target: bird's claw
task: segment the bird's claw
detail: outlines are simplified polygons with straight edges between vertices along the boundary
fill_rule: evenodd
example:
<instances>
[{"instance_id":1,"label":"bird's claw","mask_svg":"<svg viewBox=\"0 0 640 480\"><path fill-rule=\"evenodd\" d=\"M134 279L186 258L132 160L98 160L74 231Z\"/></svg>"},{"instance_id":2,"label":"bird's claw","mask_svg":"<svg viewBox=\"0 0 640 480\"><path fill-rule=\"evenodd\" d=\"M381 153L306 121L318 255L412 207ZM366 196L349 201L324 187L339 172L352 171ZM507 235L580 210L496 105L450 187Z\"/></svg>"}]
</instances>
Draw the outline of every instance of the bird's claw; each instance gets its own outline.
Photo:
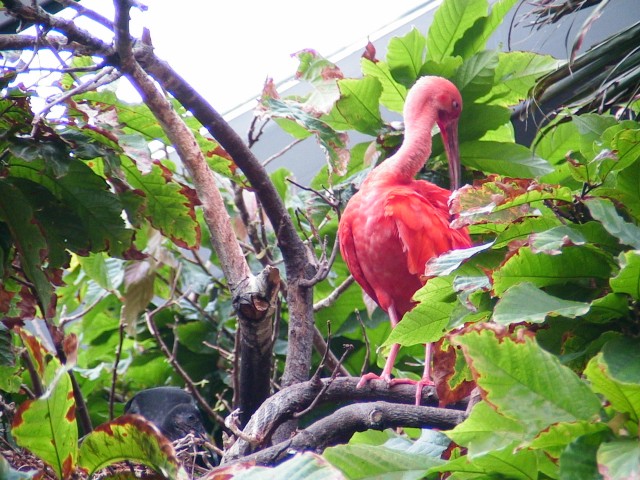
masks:
<instances>
[{"instance_id":1,"label":"bird's claw","mask_svg":"<svg viewBox=\"0 0 640 480\"><path fill-rule=\"evenodd\" d=\"M362 376L355 388L361 388L365 386L369 381L374 380L380 380L384 381L387 385L391 385L392 380L389 376L384 374L380 375L373 373L367 373Z\"/></svg>"},{"instance_id":2,"label":"bird's claw","mask_svg":"<svg viewBox=\"0 0 640 480\"><path fill-rule=\"evenodd\" d=\"M422 391L425 386L436 386L433 380L429 378L423 378L420 380L414 380L406 378L397 378L390 381L390 386L402 384L408 384L417 386L416 387L415 402L416 406L421 404L422 395Z\"/></svg>"}]
</instances>

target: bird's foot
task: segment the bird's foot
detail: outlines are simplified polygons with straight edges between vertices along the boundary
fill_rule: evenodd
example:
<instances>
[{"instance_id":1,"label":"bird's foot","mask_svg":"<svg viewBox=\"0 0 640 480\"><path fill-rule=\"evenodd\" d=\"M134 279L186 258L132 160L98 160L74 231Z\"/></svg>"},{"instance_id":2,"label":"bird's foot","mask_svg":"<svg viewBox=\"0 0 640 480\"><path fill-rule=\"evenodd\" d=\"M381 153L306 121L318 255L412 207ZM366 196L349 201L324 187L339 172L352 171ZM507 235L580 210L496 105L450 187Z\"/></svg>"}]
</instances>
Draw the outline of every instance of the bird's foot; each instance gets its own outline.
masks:
<instances>
[{"instance_id":1,"label":"bird's foot","mask_svg":"<svg viewBox=\"0 0 640 480\"><path fill-rule=\"evenodd\" d=\"M415 402L416 406L421 404L422 395L422 391L423 387L428 386L435 386L435 383L429 378L423 378L420 380L414 380L406 378L397 378L390 381L390 386L402 384L408 384L417 386L416 387Z\"/></svg>"},{"instance_id":2,"label":"bird's foot","mask_svg":"<svg viewBox=\"0 0 640 480\"><path fill-rule=\"evenodd\" d=\"M390 385L392 381L389 375L384 374L380 375L373 373L368 373L363 375L356 386L356 388L361 388L365 386L369 381L374 380L380 380L384 381L388 385Z\"/></svg>"}]
</instances>

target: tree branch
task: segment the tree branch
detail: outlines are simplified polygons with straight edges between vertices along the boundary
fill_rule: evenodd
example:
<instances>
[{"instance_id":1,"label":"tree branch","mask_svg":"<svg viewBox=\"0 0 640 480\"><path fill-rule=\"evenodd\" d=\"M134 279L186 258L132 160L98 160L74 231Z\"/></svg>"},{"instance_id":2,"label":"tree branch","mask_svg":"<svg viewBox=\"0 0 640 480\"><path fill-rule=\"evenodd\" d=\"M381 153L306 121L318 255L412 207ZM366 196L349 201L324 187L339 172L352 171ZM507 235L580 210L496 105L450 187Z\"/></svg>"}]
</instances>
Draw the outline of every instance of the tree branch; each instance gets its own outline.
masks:
<instances>
[{"instance_id":1,"label":"tree branch","mask_svg":"<svg viewBox=\"0 0 640 480\"><path fill-rule=\"evenodd\" d=\"M377 401L378 402L352 404L337 410L331 415L320 420L300 432L293 438L243 458L242 462L254 462L260 465L273 465L281 462L302 451L310 451L321 453L325 448L342 443L346 443L355 432L361 432L369 429L382 430L389 428L404 427L449 429L463 422L467 415L463 411L412 405L401 405L387 402Z\"/></svg>"},{"instance_id":2,"label":"tree branch","mask_svg":"<svg viewBox=\"0 0 640 480\"><path fill-rule=\"evenodd\" d=\"M254 446L240 439L226 452L223 462L230 462L271 444L271 436L277 427L293 417L295 413L302 411L308 407L316 398L327 382L331 384L318 399L319 404L333 403L345 401L359 402L368 401L386 401L396 403L415 404L415 387L411 385L395 385L391 388L383 381L371 381L361 388L356 388L359 379L355 377L340 377L332 380L326 379L319 381L308 381L291 386L280 391L271 397L258 409L244 429L244 433L247 437L258 439ZM421 405L438 406L438 400L433 387L425 387L422 392ZM454 405L455 408L465 408L465 405Z\"/></svg>"}]
</instances>

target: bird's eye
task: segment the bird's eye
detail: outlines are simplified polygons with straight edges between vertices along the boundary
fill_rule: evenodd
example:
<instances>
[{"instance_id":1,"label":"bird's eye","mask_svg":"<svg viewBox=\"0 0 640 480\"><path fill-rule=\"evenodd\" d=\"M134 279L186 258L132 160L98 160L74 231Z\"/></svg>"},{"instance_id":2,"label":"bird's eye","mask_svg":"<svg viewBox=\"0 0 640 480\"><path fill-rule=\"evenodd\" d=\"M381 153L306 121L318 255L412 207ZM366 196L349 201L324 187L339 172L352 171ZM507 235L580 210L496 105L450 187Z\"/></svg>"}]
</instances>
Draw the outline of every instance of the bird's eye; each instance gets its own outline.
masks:
<instances>
[{"instance_id":1,"label":"bird's eye","mask_svg":"<svg viewBox=\"0 0 640 480\"><path fill-rule=\"evenodd\" d=\"M453 100L452 103L452 107L454 110L458 110L459 108L459 102L456 101L458 100Z\"/></svg>"}]
</instances>

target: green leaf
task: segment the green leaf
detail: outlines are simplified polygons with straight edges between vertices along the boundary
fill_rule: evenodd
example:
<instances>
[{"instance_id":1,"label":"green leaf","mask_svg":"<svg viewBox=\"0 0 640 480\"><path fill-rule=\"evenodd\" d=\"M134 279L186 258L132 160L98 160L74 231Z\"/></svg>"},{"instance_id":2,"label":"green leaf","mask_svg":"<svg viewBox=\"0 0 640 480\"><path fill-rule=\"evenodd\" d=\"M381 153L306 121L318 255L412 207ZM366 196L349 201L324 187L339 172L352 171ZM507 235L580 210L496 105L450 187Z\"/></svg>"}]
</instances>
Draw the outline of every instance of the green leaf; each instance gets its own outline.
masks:
<instances>
[{"instance_id":1,"label":"green leaf","mask_svg":"<svg viewBox=\"0 0 640 480\"><path fill-rule=\"evenodd\" d=\"M60 177L56 177L53 172L46 168L43 164L29 163L13 160L9 169L11 175L41 184L72 209L81 220L88 234L92 252L107 251L114 256L122 256L132 247L133 230L126 228L122 215L123 207L116 195L111 192L108 185L104 179L93 172L87 165L80 161L70 162L67 173Z\"/></svg>"},{"instance_id":2,"label":"green leaf","mask_svg":"<svg viewBox=\"0 0 640 480\"><path fill-rule=\"evenodd\" d=\"M453 54L468 58L475 53L485 48L487 41L496 29L502 22L506 14L518 0L499 0L492 5L489 15L478 18L470 29L467 30L462 38L456 43Z\"/></svg>"},{"instance_id":3,"label":"green leaf","mask_svg":"<svg viewBox=\"0 0 640 480\"><path fill-rule=\"evenodd\" d=\"M630 295L636 300L640 299L640 251L636 250L632 251L622 252L619 257L619 261L621 269L617 275L610 280L610 285L614 292L619 293L625 293Z\"/></svg>"},{"instance_id":4,"label":"green leaf","mask_svg":"<svg viewBox=\"0 0 640 480\"><path fill-rule=\"evenodd\" d=\"M53 382L43 396L34 400L28 400L20 405L13 420L12 429L12 434L18 444L34 453L52 468L59 478L66 479L71 478L77 463L77 449L78 433L76 424L75 405L70 378L67 372L56 362L51 362L48 366L48 376L55 376L57 380Z\"/></svg>"},{"instance_id":5,"label":"green leaf","mask_svg":"<svg viewBox=\"0 0 640 480\"><path fill-rule=\"evenodd\" d=\"M354 129L363 133L375 136L382 125L382 121L379 110L379 99L382 92L382 86L376 78L368 76L361 79L345 79L338 82L341 96L335 107L352 127Z\"/></svg>"},{"instance_id":6,"label":"green leaf","mask_svg":"<svg viewBox=\"0 0 640 480\"><path fill-rule=\"evenodd\" d=\"M388 64L384 62L373 62L365 58L361 58L361 67L363 74L378 79L382 87L382 92L380 96L380 103L389 110L400 113L402 112L407 92L407 87L395 81L391 74Z\"/></svg>"},{"instance_id":7,"label":"green leaf","mask_svg":"<svg viewBox=\"0 0 640 480\"><path fill-rule=\"evenodd\" d=\"M606 230L612 235L618 238L621 243L631 246L636 249L640 249L640 227L625 221L617 212L615 207L611 201L603 198L592 198L584 201L585 205L587 206L592 217L602 223Z\"/></svg>"},{"instance_id":8,"label":"green leaf","mask_svg":"<svg viewBox=\"0 0 640 480\"><path fill-rule=\"evenodd\" d=\"M528 239L530 235L547 230L560 225L560 221L553 217L528 217L530 218L525 218L520 222L514 223L510 223L505 230L498 234L496 238L494 248L498 249L507 246L510 242Z\"/></svg>"},{"instance_id":9,"label":"green leaf","mask_svg":"<svg viewBox=\"0 0 640 480\"><path fill-rule=\"evenodd\" d=\"M640 385L640 342L635 338L623 337L609 341L605 344L602 350L604 363L606 364L610 374L614 379L622 382L636 384Z\"/></svg>"},{"instance_id":10,"label":"green leaf","mask_svg":"<svg viewBox=\"0 0 640 480\"><path fill-rule=\"evenodd\" d=\"M195 191L189 187L176 181L173 174L167 169L158 164L152 164L149 173L143 174L129 158L125 157L122 161L122 167L131 186L144 194L145 200L144 215L154 227L180 247L190 249L196 248L200 245L201 233L200 226L196 219L195 206L197 199Z\"/></svg>"},{"instance_id":11,"label":"green leaf","mask_svg":"<svg viewBox=\"0 0 640 480\"><path fill-rule=\"evenodd\" d=\"M498 63L495 69L495 80L488 95L480 100L503 106L513 106L526 99L537 80L557 66L559 62L551 56L540 55L532 52L525 52L516 51L499 54ZM537 154L548 160L541 152L536 149Z\"/></svg>"},{"instance_id":12,"label":"green leaf","mask_svg":"<svg viewBox=\"0 0 640 480\"><path fill-rule=\"evenodd\" d=\"M616 411L629 414L630 419L636 424L640 418L640 384L636 383L632 383L622 382L612 377L607 364L602 353L600 353L589 361L584 373L591 384L594 391L601 394L609 401L611 405Z\"/></svg>"},{"instance_id":13,"label":"green leaf","mask_svg":"<svg viewBox=\"0 0 640 480\"><path fill-rule=\"evenodd\" d=\"M494 84L495 70L498 64L498 55L496 51L491 50L481 52L476 54L464 62L457 70L454 82L461 92L466 102L470 103L469 100L481 97L491 90Z\"/></svg>"},{"instance_id":14,"label":"green leaf","mask_svg":"<svg viewBox=\"0 0 640 480\"><path fill-rule=\"evenodd\" d=\"M177 457L171 442L165 438L153 424L138 415L125 415L105 424L99 426L83 440L79 455L79 464L90 476L99 470L114 463L127 460L138 462L146 465L163 474L166 478L186 480L188 478Z\"/></svg>"},{"instance_id":15,"label":"green leaf","mask_svg":"<svg viewBox=\"0 0 640 480\"><path fill-rule=\"evenodd\" d=\"M82 267L85 274L92 280L102 288L107 291L113 291L119 288L124 279L125 264L123 260L108 257L102 252L94 254L85 257L76 258Z\"/></svg>"},{"instance_id":16,"label":"green leaf","mask_svg":"<svg viewBox=\"0 0 640 480\"><path fill-rule=\"evenodd\" d=\"M409 33L402 37L393 37L388 43L386 59L392 76L399 83L409 88L417 79L420 75L420 71L424 60L426 41L425 37L414 27Z\"/></svg>"},{"instance_id":17,"label":"green leaf","mask_svg":"<svg viewBox=\"0 0 640 480\"><path fill-rule=\"evenodd\" d=\"M479 386L486 392L485 397L486 401L495 406L498 412L525 424L527 434L533 436L554 423L596 419L600 410L600 402L597 397L575 373L561 364L558 358L539 347L533 339L527 337L519 343L507 338L498 339L492 330L484 330L479 332L472 332L453 338L453 343L462 347L465 356L474 374L474 378Z\"/></svg>"},{"instance_id":18,"label":"green leaf","mask_svg":"<svg viewBox=\"0 0 640 480\"><path fill-rule=\"evenodd\" d=\"M324 458L340 470L350 479L384 478L421 479L429 468L442 464L442 460L426 455L417 455L413 453L407 453L381 446L363 445L341 445L328 448L323 453Z\"/></svg>"},{"instance_id":19,"label":"green leaf","mask_svg":"<svg viewBox=\"0 0 640 480\"><path fill-rule=\"evenodd\" d=\"M452 478L469 478L478 479L501 478L513 480L537 480L539 477L539 464L540 460L537 453L525 449L515 452L506 449L499 451L495 451L473 459L471 460L465 456L460 457L450 461L442 466L431 469L429 473L442 472L453 472ZM470 476L462 476L467 472ZM454 475L458 472L463 475Z\"/></svg>"},{"instance_id":20,"label":"green leaf","mask_svg":"<svg viewBox=\"0 0 640 480\"><path fill-rule=\"evenodd\" d=\"M432 60L439 62L448 56L452 56L455 44L476 21L487 14L488 5L486 0L445 0L435 13L433 21L429 29L427 37L427 57Z\"/></svg>"},{"instance_id":21,"label":"green leaf","mask_svg":"<svg viewBox=\"0 0 640 480\"><path fill-rule=\"evenodd\" d=\"M618 439L604 443L598 448L597 455L598 470L606 479L635 479L640 478L640 443L636 437L632 439Z\"/></svg>"},{"instance_id":22,"label":"green leaf","mask_svg":"<svg viewBox=\"0 0 640 480\"><path fill-rule=\"evenodd\" d=\"M560 255L534 254L530 248L521 248L503 264L501 268L493 272L493 282L495 293L499 296L510 287L518 283L529 282L539 287L565 284L570 282L591 281L595 279L609 279L611 267L607 257L600 251L582 247L564 247Z\"/></svg>"},{"instance_id":23,"label":"green leaf","mask_svg":"<svg viewBox=\"0 0 640 480\"><path fill-rule=\"evenodd\" d=\"M460 147L460 156L464 165L486 172L496 173L501 175L519 178L532 178L544 175L553 170L546 160L536 156L527 148L518 144L487 141L464 142Z\"/></svg>"},{"instance_id":24,"label":"green leaf","mask_svg":"<svg viewBox=\"0 0 640 480\"><path fill-rule=\"evenodd\" d=\"M579 131L575 123L571 122L567 122L557 124L548 129L542 129L533 143L535 153L553 164L557 164L565 160L568 153L571 152L579 151L581 143L581 139Z\"/></svg>"},{"instance_id":25,"label":"green leaf","mask_svg":"<svg viewBox=\"0 0 640 480\"><path fill-rule=\"evenodd\" d=\"M293 54L299 59L300 63L295 78L309 82L313 87L312 93L304 102L307 111L323 113L328 113L340 96L337 81L343 77L338 67L332 62L311 49L305 49Z\"/></svg>"},{"instance_id":26,"label":"green leaf","mask_svg":"<svg viewBox=\"0 0 640 480\"><path fill-rule=\"evenodd\" d=\"M405 315L402 320L391 332L384 346L396 343L407 346L437 341L442 338L449 321L456 304L452 301L456 296L450 279L443 277L436 277L430 279L421 289L416 292L413 298L420 303Z\"/></svg>"},{"instance_id":27,"label":"green leaf","mask_svg":"<svg viewBox=\"0 0 640 480\"><path fill-rule=\"evenodd\" d=\"M560 478L570 480L601 480L602 478L598 471L598 466L596 462L596 453L601 443L606 436L606 432L602 431L582 436L570 443L560 457L560 464L559 468Z\"/></svg>"},{"instance_id":28,"label":"green leaf","mask_svg":"<svg viewBox=\"0 0 640 480\"><path fill-rule=\"evenodd\" d=\"M589 303L564 300L546 293L530 283L525 282L510 287L502 296L495 307L492 318L495 323L506 325L522 322L542 323L549 316L560 316L572 318L586 314L590 307Z\"/></svg>"},{"instance_id":29,"label":"green leaf","mask_svg":"<svg viewBox=\"0 0 640 480\"><path fill-rule=\"evenodd\" d=\"M544 253L553 255L561 253L562 248L569 245L584 245L587 241L581 232L566 225L562 225L545 231L534 233L530 236L529 241L531 248L534 253Z\"/></svg>"},{"instance_id":30,"label":"green leaf","mask_svg":"<svg viewBox=\"0 0 640 480\"><path fill-rule=\"evenodd\" d=\"M487 250L493 246L493 242L492 242L472 247L460 249L456 249L429 260L426 265L425 276L442 276L451 274L455 270L465 261L480 252Z\"/></svg>"},{"instance_id":31,"label":"green leaf","mask_svg":"<svg viewBox=\"0 0 640 480\"><path fill-rule=\"evenodd\" d=\"M232 478L235 480L279 480L283 479L292 480L344 480L342 473L317 454L307 452L303 452L273 468L261 467L253 467L248 470L239 472L234 475L234 465L229 466L232 476L226 477L224 468L220 473L220 478Z\"/></svg>"},{"instance_id":32,"label":"green leaf","mask_svg":"<svg viewBox=\"0 0 640 480\"><path fill-rule=\"evenodd\" d=\"M484 402L480 402L473 407L469 416L465 421L446 433L457 444L468 448L468 458L473 459L494 451L501 450L523 439L525 434L523 425L516 421L499 413Z\"/></svg>"},{"instance_id":33,"label":"green leaf","mask_svg":"<svg viewBox=\"0 0 640 480\"><path fill-rule=\"evenodd\" d=\"M15 247L20 254L20 263L26 277L32 284L44 309L43 315L47 317L52 316L55 305L54 290L45 272L43 261L49 254L48 246L28 201L24 196L21 191L5 179L0 179L0 219L5 223L9 230Z\"/></svg>"},{"instance_id":34,"label":"green leaf","mask_svg":"<svg viewBox=\"0 0 640 480\"><path fill-rule=\"evenodd\" d=\"M551 426L546 430L542 431L530 444L530 448L542 449L551 456L558 458L563 452L567 446L579 437L593 433L604 432L608 432L608 428L606 424L600 423L593 423L585 421L580 421L571 423L561 422Z\"/></svg>"}]
</instances>

